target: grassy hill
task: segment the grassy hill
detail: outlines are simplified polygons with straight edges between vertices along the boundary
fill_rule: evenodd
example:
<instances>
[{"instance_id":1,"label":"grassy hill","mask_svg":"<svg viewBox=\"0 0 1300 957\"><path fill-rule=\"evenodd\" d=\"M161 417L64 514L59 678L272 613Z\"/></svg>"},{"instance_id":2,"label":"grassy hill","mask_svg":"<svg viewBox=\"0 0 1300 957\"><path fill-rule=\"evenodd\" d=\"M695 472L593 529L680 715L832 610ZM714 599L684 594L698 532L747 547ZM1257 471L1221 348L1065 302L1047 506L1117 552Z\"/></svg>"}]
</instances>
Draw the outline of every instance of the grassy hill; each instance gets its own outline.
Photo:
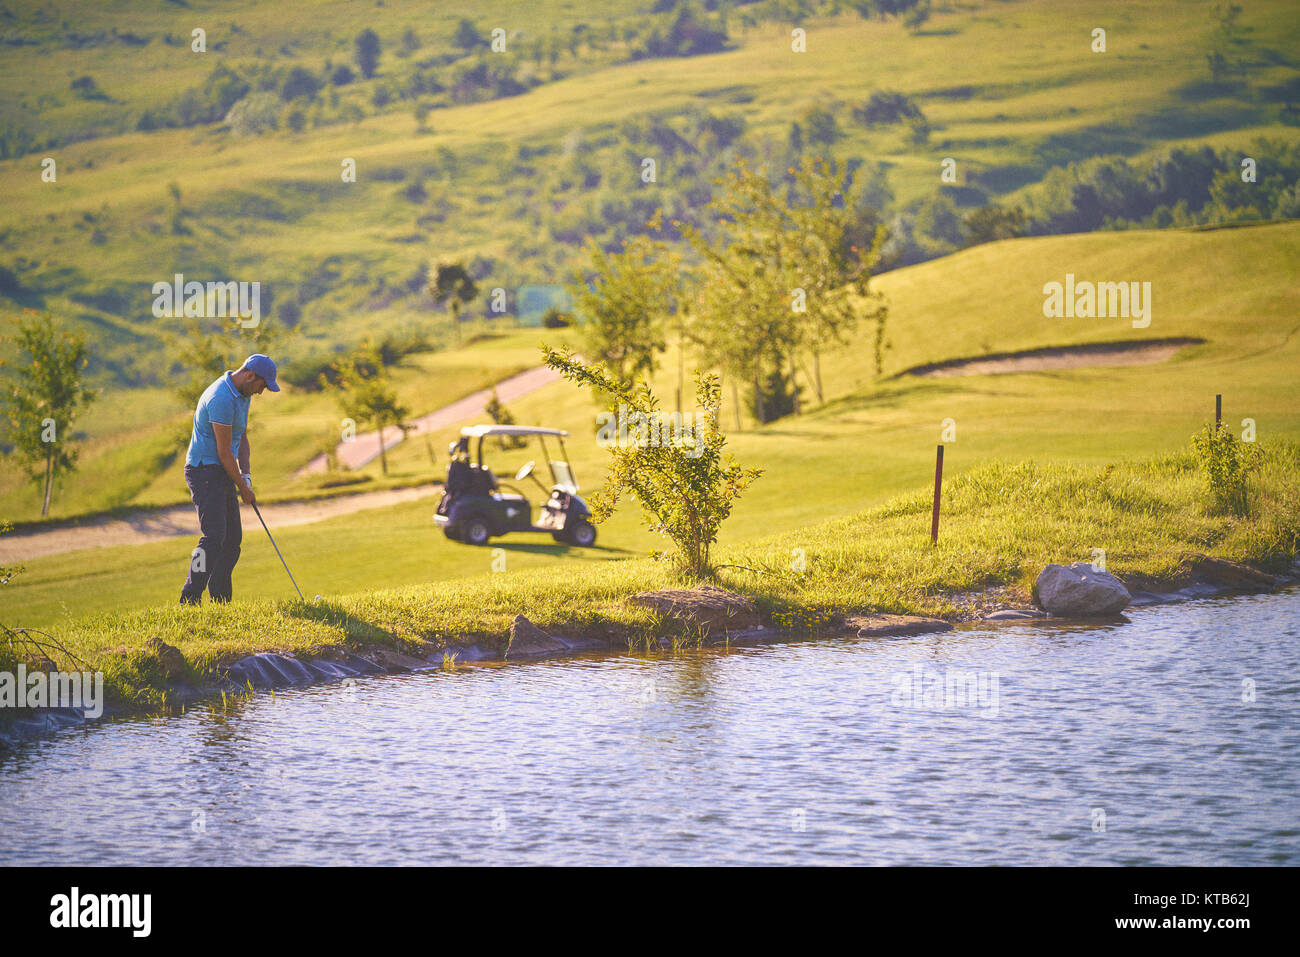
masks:
<instances>
[{"instance_id":1,"label":"grassy hill","mask_svg":"<svg viewBox=\"0 0 1300 957\"><path fill-rule=\"evenodd\" d=\"M1300 410L1293 373L1300 356L1300 295L1291 276L1300 255L1300 222L1233 229L1106 233L1001 242L888 274L879 283L894 305L886 376L869 382L862 378L867 342L854 342L827 364L828 403L808 414L729 433L729 446L742 463L765 469L724 529L723 546L741 549L775 534L787 542L823 539L820 525L925 486L932 479L934 452L944 418L954 418L958 437L946 447L945 476L952 479L993 460L1023 460L1092 466L1175 453L1213 415L1215 392L1224 394L1225 421L1236 431L1243 417L1254 418L1261 441L1300 440ZM490 551L447 542L433 526L431 500L281 530L276 538L307 593L332 595L463 578L492 579ZM175 600L188 541L132 547L126 553L82 552L29 561L26 572L4 589L7 615L28 624L53 623L92 610L124 610ZM1055 345L1151 338L1190 335L1207 340L1158 365L929 379L897 375L909 367L950 358ZM549 568L577 577L610 560L633 557L663 544L640 529L630 502L600 532L599 548L587 551L562 547L541 536L516 536L492 543L506 550L508 573ZM1044 319L1041 286L1068 273L1096 279L1151 281L1153 305L1151 327L1136 331L1127 320ZM562 427L575 433L569 448L580 480L587 490L600 482L606 454L592 441L595 408L588 395L557 382L513 405L518 421ZM242 598L280 597L290 585L257 528L248 530L237 584ZM422 445L411 443L396 447L389 462L394 472L429 473ZM670 356L656 378L661 391L671 396L676 367ZM535 455L530 451L493 456L504 469ZM1107 545L1118 558L1145 547L1118 539ZM442 449L459 426L433 439ZM929 517L918 513L912 520L924 531Z\"/></svg>"},{"instance_id":2,"label":"grassy hill","mask_svg":"<svg viewBox=\"0 0 1300 957\"><path fill-rule=\"evenodd\" d=\"M868 163L874 199L892 215L943 193L964 209L1024 193L1056 167L1103 154L1140 157L1169 145L1203 141L1245 152L1259 135L1297 143L1288 106L1295 98L1300 29L1284 1L1251 3L1231 52L1242 73L1234 83L1207 84L1206 55L1213 42L1212 2L1063 6L1043 0L941 5L923 30L910 34L897 19L864 19L855 13L797 18L810 37L807 54L790 52L791 19L770 2L736 8L724 17L728 49L708 56L631 58L664 17L627 2L585 9L572 3L484 4L472 16L484 32L498 22L509 36L505 53L462 53L451 42L460 14L412 3L386 2L381 16L343 0L313 0L290 8L245 2L158 7L122 2L62 18L47 11L6 11L0 103L8 127L30 132L25 154L0 162L0 262L15 278L1 294L16 306L49 306L95 337L95 376L116 389L165 385L171 368L155 359L161 336L186 327L150 315L151 284L174 275L264 282L275 321L295 323L298 338L284 353L297 362L373 332L432 323L438 314L422 291L422 271L433 257L469 262L485 288L564 282L584 238L611 242L639 229L656 206L687 219L697 214L711 178L743 154L783 167L790 159L794 124L806 148ZM218 97L226 71L279 102L279 128L244 137L217 120L176 128L138 129L143 114L175 116L185 95ZM351 62L354 38L374 23L383 49L377 75L288 100L283 84L294 67L317 77ZM899 123L862 125L852 112L880 89L897 90L924 110L929 132L921 137ZM526 92L480 101L453 82L479 58L526 77ZM208 23L208 52L191 52L188 37L198 23ZM58 182L41 182L39 160L48 154L58 162ZM1107 53L1090 51L1090 31L1101 23L1108 31ZM821 110L833 118L825 143L812 140ZM943 158L956 160L957 183L939 182ZM640 180L645 157L658 160L657 182ZM340 180L345 157L357 161L357 183ZM295 109L306 115L301 130L287 126Z\"/></svg>"}]
</instances>

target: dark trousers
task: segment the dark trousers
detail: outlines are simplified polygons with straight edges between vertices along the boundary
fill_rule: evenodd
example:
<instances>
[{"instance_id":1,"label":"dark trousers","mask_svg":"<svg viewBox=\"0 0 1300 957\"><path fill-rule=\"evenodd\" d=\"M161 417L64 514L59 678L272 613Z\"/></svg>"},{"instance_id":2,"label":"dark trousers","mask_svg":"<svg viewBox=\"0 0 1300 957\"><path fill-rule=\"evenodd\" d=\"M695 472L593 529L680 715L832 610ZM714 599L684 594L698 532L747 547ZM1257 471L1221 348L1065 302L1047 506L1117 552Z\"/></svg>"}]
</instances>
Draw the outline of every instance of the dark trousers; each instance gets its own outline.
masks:
<instances>
[{"instance_id":1,"label":"dark trousers","mask_svg":"<svg viewBox=\"0 0 1300 957\"><path fill-rule=\"evenodd\" d=\"M185 466L185 478L198 514L201 534L197 548L191 557L190 570L181 595L182 603L199 604L206 587L213 602L229 602L232 596L231 574L241 552L242 528L238 494L234 483L220 465Z\"/></svg>"}]
</instances>

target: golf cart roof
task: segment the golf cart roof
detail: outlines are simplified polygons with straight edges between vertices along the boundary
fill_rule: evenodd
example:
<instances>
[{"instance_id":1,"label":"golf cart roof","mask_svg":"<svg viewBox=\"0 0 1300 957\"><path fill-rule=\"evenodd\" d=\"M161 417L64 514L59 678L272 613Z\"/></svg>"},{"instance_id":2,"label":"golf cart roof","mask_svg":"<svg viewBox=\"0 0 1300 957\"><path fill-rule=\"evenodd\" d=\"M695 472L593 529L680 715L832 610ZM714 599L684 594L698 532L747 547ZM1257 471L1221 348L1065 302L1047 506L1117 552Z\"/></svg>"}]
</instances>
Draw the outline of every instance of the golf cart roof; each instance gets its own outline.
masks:
<instances>
[{"instance_id":1,"label":"golf cart roof","mask_svg":"<svg viewBox=\"0 0 1300 957\"><path fill-rule=\"evenodd\" d=\"M568 431L538 427L507 425L494 425L483 425L469 426L462 428L461 435L472 438L493 435L520 436L530 436L534 435L566 437Z\"/></svg>"}]
</instances>

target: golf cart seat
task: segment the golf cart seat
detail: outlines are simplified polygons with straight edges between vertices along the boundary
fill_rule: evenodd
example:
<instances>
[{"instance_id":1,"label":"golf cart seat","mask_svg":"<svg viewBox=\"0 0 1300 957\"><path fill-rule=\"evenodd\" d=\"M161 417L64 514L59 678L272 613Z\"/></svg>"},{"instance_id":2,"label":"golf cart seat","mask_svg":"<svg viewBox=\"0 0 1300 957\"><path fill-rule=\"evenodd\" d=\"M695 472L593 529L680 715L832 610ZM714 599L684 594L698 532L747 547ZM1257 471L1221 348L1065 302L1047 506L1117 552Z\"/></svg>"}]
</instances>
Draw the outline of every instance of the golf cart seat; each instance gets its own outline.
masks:
<instances>
[{"instance_id":1,"label":"golf cart seat","mask_svg":"<svg viewBox=\"0 0 1300 957\"><path fill-rule=\"evenodd\" d=\"M472 496L484 496L493 493L497 488L497 481L490 469L478 466L462 460L454 460L449 464L446 485L446 491L449 497Z\"/></svg>"},{"instance_id":2,"label":"golf cart seat","mask_svg":"<svg viewBox=\"0 0 1300 957\"><path fill-rule=\"evenodd\" d=\"M475 465L471 465L469 479L469 495L489 495L497 489L497 480L489 468Z\"/></svg>"},{"instance_id":3,"label":"golf cart seat","mask_svg":"<svg viewBox=\"0 0 1300 957\"><path fill-rule=\"evenodd\" d=\"M458 496L466 493L470 486L471 479L470 475L471 467L469 462L458 459L453 459L448 466L445 489L448 496Z\"/></svg>"}]
</instances>

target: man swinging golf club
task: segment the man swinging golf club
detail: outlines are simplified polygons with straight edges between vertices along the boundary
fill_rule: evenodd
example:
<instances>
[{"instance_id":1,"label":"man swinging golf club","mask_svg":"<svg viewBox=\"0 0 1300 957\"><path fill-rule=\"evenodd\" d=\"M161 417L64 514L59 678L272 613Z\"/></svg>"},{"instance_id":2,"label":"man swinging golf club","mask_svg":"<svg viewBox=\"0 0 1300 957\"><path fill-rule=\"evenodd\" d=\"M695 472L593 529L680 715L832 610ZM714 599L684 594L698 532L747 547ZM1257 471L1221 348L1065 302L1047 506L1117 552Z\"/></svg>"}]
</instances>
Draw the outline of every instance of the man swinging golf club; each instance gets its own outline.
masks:
<instances>
[{"instance_id":1,"label":"man swinging golf club","mask_svg":"<svg viewBox=\"0 0 1300 957\"><path fill-rule=\"evenodd\" d=\"M232 596L232 572L241 552L242 533L239 500L256 508L250 473L250 450L246 430L251 398L267 389L277 393L276 364L266 355L257 354L250 356L236 372L227 371L204 391L197 404L185 469L186 482L198 514L201 534L181 596L181 604L200 604L205 586L213 602L229 602Z\"/></svg>"}]
</instances>

